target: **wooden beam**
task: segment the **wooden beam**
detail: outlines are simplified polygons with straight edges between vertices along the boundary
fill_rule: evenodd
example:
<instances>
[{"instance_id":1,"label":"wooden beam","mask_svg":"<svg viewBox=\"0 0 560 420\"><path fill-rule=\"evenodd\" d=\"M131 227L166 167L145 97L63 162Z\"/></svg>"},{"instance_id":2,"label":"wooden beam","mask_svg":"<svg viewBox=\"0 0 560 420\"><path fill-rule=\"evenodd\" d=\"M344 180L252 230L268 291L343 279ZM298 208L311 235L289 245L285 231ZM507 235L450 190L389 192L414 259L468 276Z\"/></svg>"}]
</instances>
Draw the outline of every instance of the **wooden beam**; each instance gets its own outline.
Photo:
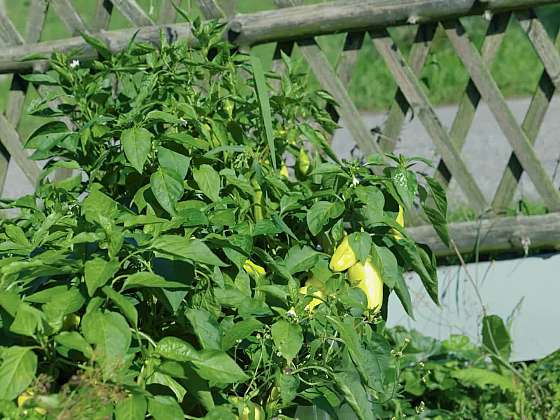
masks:
<instances>
[{"instance_id":1,"label":"wooden beam","mask_svg":"<svg viewBox=\"0 0 560 420\"><path fill-rule=\"evenodd\" d=\"M97 56L96 51L80 37L73 37L64 39L14 47L4 48L0 57L0 73L26 72L37 68L44 68L48 63L48 58L54 51L65 53L80 51L76 57L82 60L92 59ZM178 24L150 26L102 32L95 35L106 41L111 51L117 52L127 47L133 35L137 32L136 41L148 42L159 46L161 29L170 42L180 39L190 42L194 42L194 38L189 24L177 23ZM21 61L30 54L39 54L45 57L45 60L37 60Z\"/></svg>"},{"instance_id":2,"label":"wooden beam","mask_svg":"<svg viewBox=\"0 0 560 420\"><path fill-rule=\"evenodd\" d=\"M453 240L461 253L467 253L474 252L477 248L480 253L516 251L524 251L528 248L535 249L560 249L560 212L543 215L504 217L467 222L449 224L449 235ZM437 256L447 256L456 254L453 250L446 247L441 241L431 225L407 228L407 232L417 241L428 245Z\"/></svg>"},{"instance_id":3,"label":"wooden beam","mask_svg":"<svg viewBox=\"0 0 560 420\"><path fill-rule=\"evenodd\" d=\"M240 45L248 45L306 38L327 34L355 31L366 31L413 23L418 24L450 19L456 17L482 14L487 11L493 13L542 5L557 2L557 0L486 0L482 1L468 0L353 0L349 1L324 2L319 4L272 10L249 14L237 14L229 24L229 39Z\"/></svg>"}]
</instances>

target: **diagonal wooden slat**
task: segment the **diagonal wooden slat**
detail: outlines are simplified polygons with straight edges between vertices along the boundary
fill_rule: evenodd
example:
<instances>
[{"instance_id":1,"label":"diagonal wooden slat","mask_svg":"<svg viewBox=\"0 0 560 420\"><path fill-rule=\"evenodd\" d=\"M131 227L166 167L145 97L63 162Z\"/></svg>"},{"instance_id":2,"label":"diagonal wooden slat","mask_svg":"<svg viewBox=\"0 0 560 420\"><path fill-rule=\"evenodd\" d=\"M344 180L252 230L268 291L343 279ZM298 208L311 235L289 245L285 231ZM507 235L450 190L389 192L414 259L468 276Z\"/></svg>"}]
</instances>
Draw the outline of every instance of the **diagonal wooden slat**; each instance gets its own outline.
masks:
<instances>
[{"instance_id":1,"label":"diagonal wooden slat","mask_svg":"<svg viewBox=\"0 0 560 420\"><path fill-rule=\"evenodd\" d=\"M7 45L22 45L24 42L24 40L18 32L15 27L13 23L10 19L4 12L5 11L0 10L0 41Z\"/></svg>"},{"instance_id":2,"label":"diagonal wooden slat","mask_svg":"<svg viewBox=\"0 0 560 420\"><path fill-rule=\"evenodd\" d=\"M122 14L126 18L135 26L150 26L154 24L154 22L137 3L135 0L111 0L114 5Z\"/></svg>"},{"instance_id":3,"label":"diagonal wooden slat","mask_svg":"<svg viewBox=\"0 0 560 420\"><path fill-rule=\"evenodd\" d=\"M517 123L502 94L477 50L468 38L466 31L458 20L452 20L442 23L453 46L485 101L488 105L516 155L549 209L554 210L560 209L560 195L539 160L528 138Z\"/></svg>"},{"instance_id":4,"label":"diagonal wooden slat","mask_svg":"<svg viewBox=\"0 0 560 420\"><path fill-rule=\"evenodd\" d=\"M391 152L395 149L398 137L402 129L407 113L410 109L409 105L400 88L397 88L394 101L390 109L386 120L384 124L382 135L379 142L382 149L387 152ZM410 66L415 75L419 76L421 72L429 53L431 44L435 33L436 28L435 24L419 25L415 38L414 43L411 49L409 58Z\"/></svg>"},{"instance_id":5,"label":"diagonal wooden slat","mask_svg":"<svg viewBox=\"0 0 560 420\"><path fill-rule=\"evenodd\" d=\"M198 0L199 6L203 15L207 19L218 19L225 16L225 12L215 0Z\"/></svg>"},{"instance_id":6,"label":"diagonal wooden slat","mask_svg":"<svg viewBox=\"0 0 560 420\"><path fill-rule=\"evenodd\" d=\"M555 89L554 85L546 71L543 71L527 112L522 125L522 129L526 134L531 143L534 143L541 127L553 96ZM503 173L497 189L491 206L498 212L506 209L513 199L520 178L523 172L521 164L513 152L508 159L508 163ZM555 43L557 48L560 47L560 31L556 37Z\"/></svg>"},{"instance_id":7,"label":"diagonal wooden slat","mask_svg":"<svg viewBox=\"0 0 560 420\"><path fill-rule=\"evenodd\" d=\"M556 89L560 89L560 54L545 29L542 23L535 14L533 10L529 9L515 14L531 42L535 51L539 57Z\"/></svg>"},{"instance_id":8,"label":"diagonal wooden slat","mask_svg":"<svg viewBox=\"0 0 560 420\"><path fill-rule=\"evenodd\" d=\"M173 23L176 21L177 13L176 9L172 6L175 4L179 8L182 0L162 0L158 17L158 23Z\"/></svg>"},{"instance_id":9,"label":"diagonal wooden slat","mask_svg":"<svg viewBox=\"0 0 560 420\"><path fill-rule=\"evenodd\" d=\"M93 32L98 32L108 27L112 12L113 8L113 3L109 0L97 0L96 12L93 20L92 27Z\"/></svg>"},{"instance_id":10,"label":"diagonal wooden slat","mask_svg":"<svg viewBox=\"0 0 560 420\"><path fill-rule=\"evenodd\" d=\"M30 160L22 147L20 137L17 132L2 114L0 114L0 139L12 159L14 159L16 163L31 183L35 184L40 174L41 170L38 166L35 161Z\"/></svg>"},{"instance_id":11,"label":"diagonal wooden slat","mask_svg":"<svg viewBox=\"0 0 560 420\"><path fill-rule=\"evenodd\" d=\"M366 127L360 114L350 97L346 89L336 74L335 71L323 52L314 40L297 41L300 50L323 89L329 91L339 105L338 112L359 148L364 155L381 152L379 147Z\"/></svg>"},{"instance_id":12,"label":"diagonal wooden slat","mask_svg":"<svg viewBox=\"0 0 560 420\"><path fill-rule=\"evenodd\" d=\"M351 80L352 74L357 61L359 52L362 47L365 35L365 32L349 32L345 38L344 44L335 66L336 70L336 73L343 85L348 86Z\"/></svg>"},{"instance_id":13,"label":"diagonal wooden slat","mask_svg":"<svg viewBox=\"0 0 560 420\"><path fill-rule=\"evenodd\" d=\"M467 86L463 95L459 102L458 109L452 124L450 132L450 137L452 142L457 149L461 150L464 144L470 128L472 125L481 96L471 78L468 80ZM482 59L486 65L490 65L494 60L505 36L505 32L511 17L511 13L503 13L505 14L494 15L488 26L481 50ZM451 174L446 166L444 161L440 160L437 166L437 170L435 176L444 186L448 185L451 179Z\"/></svg>"},{"instance_id":14,"label":"diagonal wooden slat","mask_svg":"<svg viewBox=\"0 0 560 420\"><path fill-rule=\"evenodd\" d=\"M8 97L6 111L6 116L9 122L17 129L23 110L25 97L28 87L28 83L22 79L18 73L14 73L13 76ZM48 7L48 3L44 0L32 0L28 14L28 21L26 26L25 43L34 43L39 42L45 22Z\"/></svg>"},{"instance_id":15,"label":"diagonal wooden slat","mask_svg":"<svg viewBox=\"0 0 560 420\"><path fill-rule=\"evenodd\" d=\"M470 203L477 212L483 212L487 207L485 198L467 168L459 153L452 143L448 135L436 114L427 96L423 90L418 79L404 58L386 30L376 34L371 34L376 49L384 59L402 92L431 137L440 154L447 164Z\"/></svg>"},{"instance_id":16,"label":"diagonal wooden slat","mask_svg":"<svg viewBox=\"0 0 560 420\"><path fill-rule=\"evenodd\" d=\"M74 7L70 0L50 0L50 4L53 8L56 13L70 32L72 36L78 35L82 32L89 32L84 22L79 14Z\"/></svg>"}]
</instances>

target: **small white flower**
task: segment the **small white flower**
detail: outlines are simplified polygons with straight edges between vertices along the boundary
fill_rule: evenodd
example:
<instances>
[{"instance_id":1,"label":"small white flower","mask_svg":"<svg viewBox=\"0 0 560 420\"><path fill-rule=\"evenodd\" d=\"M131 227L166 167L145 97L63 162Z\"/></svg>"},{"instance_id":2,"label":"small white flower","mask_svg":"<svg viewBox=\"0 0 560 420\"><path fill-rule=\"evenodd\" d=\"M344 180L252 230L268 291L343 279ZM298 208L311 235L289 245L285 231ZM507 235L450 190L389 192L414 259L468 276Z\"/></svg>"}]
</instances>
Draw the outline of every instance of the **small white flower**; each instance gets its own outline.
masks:
<instances>
[{"instance_id":1,"label":"small white flower","mask_svg":"<svg viewBox=\"0 0 560 420\"><path fill-rule=\"evenodd\" d=\"M182 126L185 127L188 125L188 121L182 118L180 118L179 121Z\"/></svg>"},{"instance_id":2,"label":"small white flower","mask_svg":"<svg viewBox=\"0 0 560 420\"><path fill-rule=\"evenodd\" d=\"M291 318L296 317L296 313L294 309L292 307L286 314L287 316Z\"/></svg>"},{"instance_id":3,"label":"small white flower","mask_svg":"<svg viewBox=\"0 0 560 420\"><path fill-rule=\"evenodd\" d=\"M352 180L352 184L354 187L358 185L359 183L359 179L357 177L353 176Z\"/></svg>"},{"instance_id":4,"label":"small white flower","mask_svg":"<svg viewBox=\"0 0 560 420\"><path fill-rule=\"evenodd\" d=\"M79 60L75 59L69 64L71 65L69 65L71 69L74 69L80 65L80 64Z\"/></svg>"}]
</instances>

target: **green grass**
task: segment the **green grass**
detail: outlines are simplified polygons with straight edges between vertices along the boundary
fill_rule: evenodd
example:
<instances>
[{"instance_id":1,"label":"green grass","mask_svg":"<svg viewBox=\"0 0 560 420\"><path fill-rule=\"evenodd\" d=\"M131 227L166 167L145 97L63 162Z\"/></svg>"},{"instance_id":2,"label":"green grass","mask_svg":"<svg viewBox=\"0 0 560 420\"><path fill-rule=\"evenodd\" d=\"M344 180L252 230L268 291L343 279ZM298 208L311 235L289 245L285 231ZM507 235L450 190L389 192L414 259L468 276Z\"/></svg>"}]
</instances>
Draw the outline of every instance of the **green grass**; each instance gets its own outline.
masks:
<instances>
[{"instance_id":1,"label":"green grass","mask_svg":"<svg viewBox=\"0 0 560 420\"><path fill-rule=\"evenodd\" d=\"M512 22L492 68L492 74L506 97L525 96L533 93L543 68L525 35L516 22ZM436 105L457 102L464 90L469 77L442 30L438 30L421 77L431 101ZM364 45L359 55L348 89L351 96L360 110L385 110L391 103L394 97L396 86L392 76L380 57L376 52L370 40L366 38ZM20 32L25 34L25 26L30 0L5 0L8 14ZM52 40L71 36L53 11L49 11L41 40ZM344 35L321 36L317 40L334 66L344 41ZM549 6L537 10L549 33L556 33L560 20L560 6ZM414 35L415 27L391 29L393 37L405 55L409 52ZM474 41L479 47L484 37L486 23L478 17L462 19ZM239 0L237 7L238 12L246 13L274 8L272 0ZM87 24L93 20L96 2L92 0L71 0ZM139 4L156 19L159 10L160 0L138 0ZM128 27L129 23L116 9L111 20L109 29L118 29ZM273 48L272 44L256 47L265 65L271 62ZM4 109L9 85L9 77L0 82L0 109ZM194 0L182 0L183 7L195 16L200 14ZM308 68L296 49L294 54L299 60L303 69ZM319 0L306 0L305 4L321 2ZM310 76L313 86L318 85L314 77Z\"/></svg>"}]
</instances>

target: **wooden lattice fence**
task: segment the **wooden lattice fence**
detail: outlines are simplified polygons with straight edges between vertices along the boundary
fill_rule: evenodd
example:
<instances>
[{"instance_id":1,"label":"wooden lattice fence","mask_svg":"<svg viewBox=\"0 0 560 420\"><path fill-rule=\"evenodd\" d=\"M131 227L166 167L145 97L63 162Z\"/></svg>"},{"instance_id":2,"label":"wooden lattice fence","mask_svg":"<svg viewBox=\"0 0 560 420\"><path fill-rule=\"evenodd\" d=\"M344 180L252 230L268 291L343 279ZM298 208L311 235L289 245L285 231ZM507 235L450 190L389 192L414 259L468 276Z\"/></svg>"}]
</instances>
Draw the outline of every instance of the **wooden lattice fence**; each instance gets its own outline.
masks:
<instances>
[{"instance_id":1,"label":"wooden lattice fence","mask_svg":"<svg viewBox=\"0 0 560 420\"><path fill-rule=\"evenodd\" d=\"M198 0L198 5L205 18L228 19L227 34L231 42L245 48L264 43L275 43L273 66L281 71L281 51L290 55L296 46L321 85L333 95L339 105L333 112L336 118L340 117L363 153L393 151L409 110L421 121L441 158L434 173L446 185L454 178L472 208L480 214L500 215L511 204L523 172L527 174L550 213L542 216L488 217L478 222L457 223L450 226L451 235L460 251L521 249L529 247L556 247L560 242L560 192L537 156L533 147L555 91L560 87L560 54L557 47L560 38L551 39L535 12L534 7L560 2L555 0L370 0L331 2L302 6L300 0L274 0L277 9L251 14L235 14L235 1ZM0 117L0 140L4 150L0 154L0 188L4 184L9 160L14 159L29 180L34 183L41 171L36 163L27 159L18 128L29 86L20 74L33 71L45 71L45 60L22 60L32 54L81 49L82 58L92 57L95 53L79 36L80 32L97 33L115 51L122 49L139 27L138 39L157 43L162 28L169 39L191 39L190 26L185 23L176 23L176 12L170 0L151 1L160 7L157 23L135 0L97 0L94 20L87 25L70 0L31 0L25 33L19 33L6 13L0 9L0 73L12 75L6 110ZM522 124L518 124L490 71L507 29L515 19L520 23L544 68ZM360 48L370 41L383 59L398 85L380 135L373 134L366 126L348 92L347 88ZM496 168L503 173L492 201L487 201L461 154L480 101L486 103L511 146L510 159ZM440 121L419 78L432 46L436 31L443 31L471 78L458 102L458 111L448 131ZM40 42L48 9L58 15L73 37L54 41ZM346 32L346 38L335 67L331 64L316 40L317 36ZM479 50L469 38L460 18L475 15L488 22L483 46ZM409 54L406 58L389 33L388 28L406 25L415 26L416 34ZM412 229L413 235L432 246L441 255L452 252L442 245L431 228L420 226ZM118 10L130 23L130 29L107 31L113 10Z\"/></svg>"}]
</instances>

